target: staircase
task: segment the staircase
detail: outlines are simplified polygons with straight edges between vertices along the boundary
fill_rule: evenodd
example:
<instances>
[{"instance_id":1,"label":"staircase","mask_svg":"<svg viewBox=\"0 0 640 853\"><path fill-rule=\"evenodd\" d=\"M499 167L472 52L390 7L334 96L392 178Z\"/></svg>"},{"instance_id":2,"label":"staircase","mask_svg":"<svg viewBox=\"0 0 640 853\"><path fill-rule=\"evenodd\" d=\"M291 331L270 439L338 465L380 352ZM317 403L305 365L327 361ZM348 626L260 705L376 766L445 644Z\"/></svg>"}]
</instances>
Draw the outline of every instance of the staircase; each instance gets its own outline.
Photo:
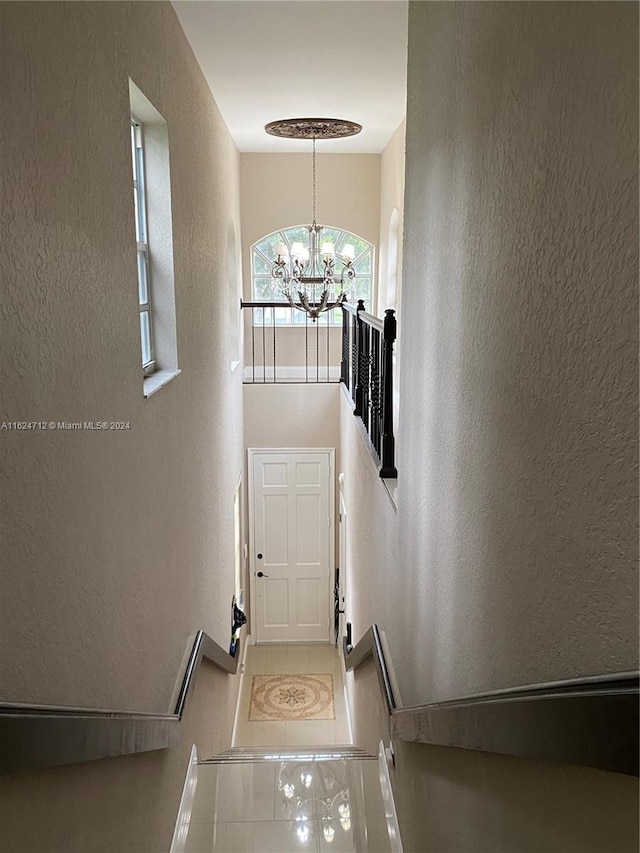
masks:
<instances>
[{"instance_id":1,"label":"staircase","mask_svg":"<svg viewBox=\"0 0 640 853\"><path fill-rule=\"evenodd\" d=\"M234 747L214 756L197 761L185 787L185 795L191 792L190 814L181 837L175 838L171 853L286 853L303 850L318 853L353 851L360 853L394 853L401 850L397 833L388 830L386 814L390 811L381 794L380 764L377 757L355 746L328 745L308 747Z\"/></svg>"}]
</instances>

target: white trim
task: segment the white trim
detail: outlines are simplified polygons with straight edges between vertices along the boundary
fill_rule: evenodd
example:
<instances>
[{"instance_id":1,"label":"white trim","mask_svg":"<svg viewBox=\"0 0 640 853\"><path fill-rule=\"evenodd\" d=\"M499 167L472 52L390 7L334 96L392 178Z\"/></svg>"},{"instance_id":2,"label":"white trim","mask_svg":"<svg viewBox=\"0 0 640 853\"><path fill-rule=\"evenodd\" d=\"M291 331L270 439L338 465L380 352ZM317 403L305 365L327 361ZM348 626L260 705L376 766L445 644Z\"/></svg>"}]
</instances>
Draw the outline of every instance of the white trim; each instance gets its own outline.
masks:
<instances>
[{"instance_id":1,"label":"white trim","mask_svg":"<svg viewBox=\"0 0 640 853\"><path fill-rule=\"evenodd\" d=\"M239 667L240 677L240 683L236 701L236 705L232 730L231 743L232 748L235 744L237 728L239 720L239 714L242 696L243 696L244 684L246 676L246 660L248 647L253 644L251 635L247 635L241 645L242 651L242 660Z\"/></svg>"},{"instance_id":2,"label":"white trim","mask_svg":"<svg viewBox=\"0 0 640 853\"><path fill-rule=\"evenodd\" d=\"M183 788L170 849L170 853L184 853L189 829L192 810L197 784L197 769L198 765L197 750L194 743L191 750L188 767Z\"/></svg>"},{"instance_id":3,"label":"white trim","mask_svg":"<svg viewBox=\"0 0 640 853\"><path fill-rule=\"evenodd\" d=\"M278 382L307 382L311 384L331 382L338 383L340 379L340 365L330 365L327 378L327 366L321 366L317 369L311 366L307 368L303 365L298 366L276 367L275 378ZM256 365L255 367L245 366L243 373L243 380L246 384L269 382L274 382L274 368L270 366Z\"/></svg>"},{"instance_id":4,"label":"white trim","mask_svg":"<svg viewBox=\"0 0 640 853\"><path fill-rule=\"evenodd\" d=\"M329 617L326 642L331 643L332 631L334 567L335 563L335 448L324 447L318 448L305 447L299 448L255 448L247 448L248 470L248 494L247 499L249 522L249 561L248 566L250 590L250 623L255 636L253 642L257 643L256 583L256 568L254 564L255 544L254 481L253 469L255 455L273 453L279 454L324 453L328 455L329 470L328 474L329 502L329 550L328 583L327 594ZM306 639L299 642L309 643Z\"/></svg>"},{"instance_id":5,"label":"white trim","mask_svg":"<svg viewBox=\"0 0 640 853\"><path fill-rule=\"evenodd\" d=\"M388 763L390 758L381 739L379 746L379 751L378 758L381 792L385 810L385 815L386 821L391 853L403 853L403 849L395 804L391 782Z\"/></svg>"},{"instance_id":6,"label":"white trim","mask_svg":"<svg viewBox=\"0 0 640 853\"><path fill-rule=\"evenodd\" d=\"M143 383L143 393L145 398L149 398L182 372L179 368L174 370L162 370L156 371L152 374L144 378Z\"/></svg>"}]
</instances>

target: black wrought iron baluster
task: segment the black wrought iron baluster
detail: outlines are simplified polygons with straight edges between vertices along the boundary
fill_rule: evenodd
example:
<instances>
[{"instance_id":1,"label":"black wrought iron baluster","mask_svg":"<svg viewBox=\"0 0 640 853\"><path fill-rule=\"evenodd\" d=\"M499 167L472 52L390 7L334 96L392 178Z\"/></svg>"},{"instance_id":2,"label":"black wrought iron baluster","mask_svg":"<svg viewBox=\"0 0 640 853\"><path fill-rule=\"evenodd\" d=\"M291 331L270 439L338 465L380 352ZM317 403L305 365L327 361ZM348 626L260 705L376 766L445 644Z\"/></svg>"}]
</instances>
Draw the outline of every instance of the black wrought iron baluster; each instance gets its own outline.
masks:
<instances>
[{"instance_id":1,"label":"black wrought iron baluster","mask_svg":"<svg viewBox=\"0 0 640 853\"><path fill-rule=\"evenodd\" d=\"M370 414L370 380L371 358L371 328L367 323L361 322L362 340L362 344L359 355L359 379L361 391L361 400L362 410L361 417L366 430L369 434Z\"/></svg>"},{"instance_id":2,"label":"black wrought iron baluster","mask_svg":"<svg viewBox=\"0 0 640 853\"><path fill-rule=\"evenodd\" d=\"M330 316L331 312L327 312L325 316L326 316L326 377L327 384L330 380L330 370L329 366L330 362Z\"/></svg>"},{"instance_id":3,"label":"black wrought iron baluster","mask_svg":"<svg viewBox=\"0 0 640 853\"><path fill-rule=\"evenodd\" d=\"M275 309L276 308L272 309L273 329L273 382L276 383L276 326Z\"/></svg>"},{"instance_id":4,"label":"black wrought iron baluster","mask_svg":"<svg viewBox=\"0 0 640 853\"><path fill-rule=\"evenodd\" d=\"M342 337L341 366L340 381L345 385L347 389L350 389L349 351L349 314L345 308L341 306L342 328Z\"/></svg>"},{"instance_id":5,"label":"black wrought iron baluster","mask_svg":"<svg viewBox=\"0 0 640 853\"><path fill-rule=\"evenodd\" d=\"M357 307L355 331L356 348L354 362L354 388L355 392L354 399L355 403L354 416L359 416L364 420L366 408L366 400L365 402L367 377L368 372L366 363L365 348L366 344L365 337L367 327L360 316L360 312L364 311L364 301L359 299Z\"/></svg>"},{"instance_id":6,"label":"black wrought iron baluster","mask_svg":"<svg viewBox=\"0 0 640 853\"><path fill-rule=\"evenodd\" d=\"M251 310L251 332L252 354L252 382L255 383L255 310L253 307Z\"/></svg>"},{"instance_id":7,"label":"black wrought iron baluster","mask_svg":"<svg viewBox=\"0 0 640 853\"><path fill-rule=\"evenodd\" d=\"M320 324L316 320L316 379L316 383L320 382L319 381L319 328Z\"/></svg>"},{"instance_id":8,"label":"black wrought iron baluster","mask_svg":"<svg viewBox=\"0 0 640 853\"><path fill-rule=\"evenodd\" d=\"M305 311L305 382L309 382L308 363L309 358L308 353L308 315Z\"/></svg>"},{"instance_id":9,"label":"black wrought iron baluster","mask_svg":"<svg viewBox=\"0 0 640 853\"><path fill-rule=\"evenodd\" d=\"M263 383L266 383L266 342L265 319L266 312L263 308L262 317L262 361L263 379Z\"/></svg>"},{"instance_id":10,"label":"black wrought iron baluster","mask_svg":"<svg viewBox=\"0 0 640 853\"><path fill-rule=\"evenodd\" d=\"M369 382L370 392L370 414L369 433L373 446L380 457L380 440L381 432L380 417L381 413L380 352L380 333L378 329L370 328L370 378Z\"/></svg>"},{"instance_id":11,"label":"black wrought iron baluster","mask_svg":"<svg viewBox=\"0 0 640 853\"><path fill-rule=\"evenodd\" d=\"M383 425L381 452L381 465L380 476L386 478L397 478L397 470L395 466L395 443L393 427L393 349L396 338L397 326L394 309L388 309L385 313L383 337L383 358L382 362L383 378L383 398L382 403Z\"/></svg>"}]
</instances>

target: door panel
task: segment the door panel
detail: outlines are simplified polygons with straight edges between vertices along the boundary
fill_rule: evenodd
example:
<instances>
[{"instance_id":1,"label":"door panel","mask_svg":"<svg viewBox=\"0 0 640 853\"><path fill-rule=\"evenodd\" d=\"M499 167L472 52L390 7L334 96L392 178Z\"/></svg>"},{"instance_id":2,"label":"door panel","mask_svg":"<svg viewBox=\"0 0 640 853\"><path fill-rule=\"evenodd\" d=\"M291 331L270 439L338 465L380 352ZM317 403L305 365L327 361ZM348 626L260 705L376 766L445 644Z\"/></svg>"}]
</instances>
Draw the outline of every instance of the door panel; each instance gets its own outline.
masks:
<instances>
[{"instance_id":1,"label":"door panel","mask_svg":"<svg viewBox=\"0 0 640 853\"><path fill-rule=\"evenodd\" d=\"M264 558L260 561L264 567L284 566L288 564L288 539L286 532L289 526L289 503L286 495L263 494L261 498L262 504L261 510L262 524L261 536L262 544L260 552Z\"/></svg>"},{"instance_id":2,"label":"door panel","mask_svg":"<svg viewBox=\"0 0 640 853\"><path fill-rule=\"evenodd\" d=\"M289 620L289 581L285 578L262 578L264 601L264 621L266 627L274 629L287 627Z\"/></svg>"},{"instance_id":3,"label":"door panel","mask_svg":"<svg viewBox=\"0 0 640 853\"><path fill-rule=\"evenodd\" d=\"M250 451L252 476L252 495L250 501L252 515L255 591L254 623L257 642L327 641L329 637L330 593L330 570L333 545L331 538L333 528L330 451Z\"/></svg>"},{"instance_id":4,"label":"door panel","mask_svg":"<svg viewBox=\"0 0 640 853\"><path fill-rule=\"evenodd\" d=\"M296 494L295 528L296 552L298 566L320 566L324 558L325 547L320 534L320 524L322 519L326 531L328 525L326 510L323 514L319 495Z\"/></svg>"},{"instance_id":5,"label":"door panel","mask_svg":"<svg viewBox=\"0 0 640 853\"><path fill-rule=\"evenodd\" d=\"M318 578L298 578L296 584L297 623L306 627L321 627L321 621L323 609L320 605L322 595L325 591L319 588Z\"/></svg>"}]
</instances>

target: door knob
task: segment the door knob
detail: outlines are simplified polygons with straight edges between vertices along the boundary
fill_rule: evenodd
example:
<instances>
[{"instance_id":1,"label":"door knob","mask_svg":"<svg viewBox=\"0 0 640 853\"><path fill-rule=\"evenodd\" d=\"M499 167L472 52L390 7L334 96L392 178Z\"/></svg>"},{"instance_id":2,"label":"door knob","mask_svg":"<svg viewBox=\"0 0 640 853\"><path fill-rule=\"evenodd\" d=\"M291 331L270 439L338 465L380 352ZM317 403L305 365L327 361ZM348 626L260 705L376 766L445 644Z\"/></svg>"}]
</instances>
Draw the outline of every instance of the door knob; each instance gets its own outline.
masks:
<instances>
[{"instance_id":1,"label":"door knob","mask_svg":"<svg viewBox=\"0 0 640 853\"><path fill-rule=\"evenodd\" d=\"M264 577L270 577L261 571L260 571L257 572L257 577L261 578Z\"/></svg>"}]
</instances>

